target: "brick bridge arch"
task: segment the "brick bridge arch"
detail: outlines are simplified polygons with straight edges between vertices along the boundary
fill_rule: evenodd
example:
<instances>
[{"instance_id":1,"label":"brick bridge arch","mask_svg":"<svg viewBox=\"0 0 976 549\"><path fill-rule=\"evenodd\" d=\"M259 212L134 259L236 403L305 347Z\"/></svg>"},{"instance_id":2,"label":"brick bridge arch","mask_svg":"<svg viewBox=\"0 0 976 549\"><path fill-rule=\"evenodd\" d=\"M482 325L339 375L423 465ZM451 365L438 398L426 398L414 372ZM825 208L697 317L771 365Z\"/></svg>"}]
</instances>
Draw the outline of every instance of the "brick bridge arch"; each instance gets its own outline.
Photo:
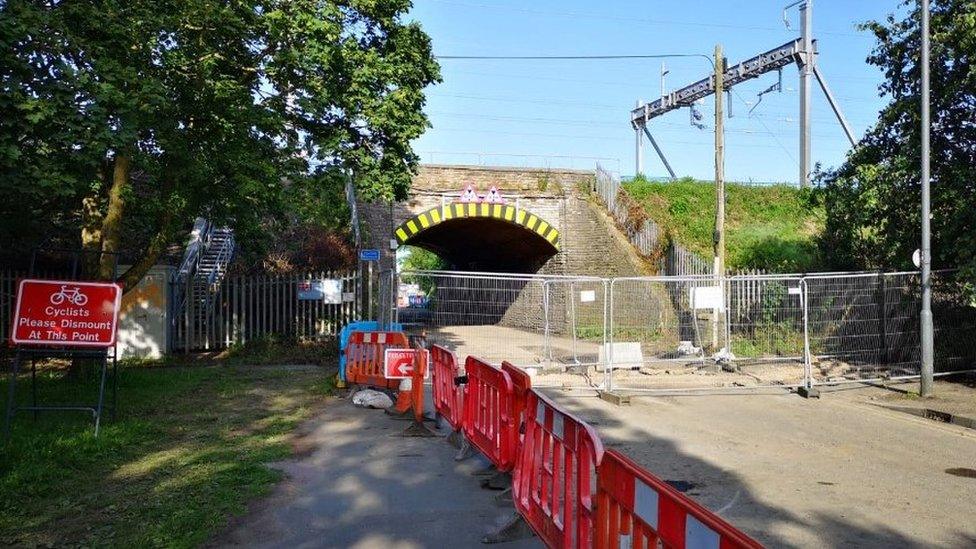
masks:
<instances>
[{"instance_id":1,"label":"brick bridge arch","mask_svg":"<svg viewBox=\"0 0 976 549\"><path fill-rule=\"evenodd\" d=\"M534 272L560 251L559 232L552 222L533 212L512 204L455 202L428 209L404 221L393 232L398 245L413 245L435 252L455 268L471 270Z\"/></svg>"}]
</instances>

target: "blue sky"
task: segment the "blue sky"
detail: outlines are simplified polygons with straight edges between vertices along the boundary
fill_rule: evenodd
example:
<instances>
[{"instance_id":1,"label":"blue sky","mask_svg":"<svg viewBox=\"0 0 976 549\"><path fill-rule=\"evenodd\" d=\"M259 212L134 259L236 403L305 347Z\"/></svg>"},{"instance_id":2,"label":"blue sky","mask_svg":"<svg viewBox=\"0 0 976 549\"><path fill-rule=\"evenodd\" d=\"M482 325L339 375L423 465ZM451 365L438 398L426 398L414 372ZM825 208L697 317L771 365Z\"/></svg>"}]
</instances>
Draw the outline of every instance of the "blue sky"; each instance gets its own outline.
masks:
<instances>
[{"instance_id":1,"label":"blue sky","mask_svg":"<svg viewBox=\"0 0 976 549\"><path fill-rule=\"evenodd\" d=\"M638 98L653 99L660 93L660 60L561 61L441 60L443 83L429 88L427 111L433 127L413 144L425 163L476 164L592 168L596 161L625 176L634 172L634 133L629 124L629 112ZM717 0L588 2L577 0L519 2L515 0L417 0L411 14L432 38L436 55L564 55L710 53L720 41L731 64L782 44L799 34L785 29L781 10L789 1L721 1ZM726 120L726 175L728 180L797 181L798 75L793 65L783 69L783 92L767 94L751 116L747 113L759 92L776 82L775 72L740 85L730 99L732 118ZM814 8L814 33L819 42L819 65L858 137L874 122L883 102L876 92L882 73L864 62L875 43L869 35L856 29L858 22L882 18L899 6L890 0L816 0ZM713 100L709 97L700 108L707 130L691 127L687 108L654 119L650 127L678 174L710 179L713 175ZM830 167L841 163L850 145L814 82L812 137L813 161ZM711 70L705 59L668 59L667 87L673 90L703 77ZM647 145L644 171L653 176L664 175L664 168ZM788 13L795 29L800 28L795 8Z\"/></svg>"}]
</instances>

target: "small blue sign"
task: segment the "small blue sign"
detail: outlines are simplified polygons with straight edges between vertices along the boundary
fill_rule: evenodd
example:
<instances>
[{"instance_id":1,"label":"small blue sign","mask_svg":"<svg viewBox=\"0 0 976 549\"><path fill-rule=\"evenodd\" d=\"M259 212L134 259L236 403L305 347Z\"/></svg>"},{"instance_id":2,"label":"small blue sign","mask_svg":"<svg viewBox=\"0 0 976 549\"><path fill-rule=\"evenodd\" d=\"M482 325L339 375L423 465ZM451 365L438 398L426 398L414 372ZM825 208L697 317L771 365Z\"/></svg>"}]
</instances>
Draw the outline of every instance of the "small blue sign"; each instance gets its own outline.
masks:
<instances>
[{"instance_id":1,"label":"small blue sign","mask_svg":"<svg viewBox=\"0 0 976 549\"><path fill-rule=\"evenodd\" d=\"M362 261L370 261L375 262L380 260L380 249L362 249L359 253L359 259Z\"/></svg>"}]
</instances>

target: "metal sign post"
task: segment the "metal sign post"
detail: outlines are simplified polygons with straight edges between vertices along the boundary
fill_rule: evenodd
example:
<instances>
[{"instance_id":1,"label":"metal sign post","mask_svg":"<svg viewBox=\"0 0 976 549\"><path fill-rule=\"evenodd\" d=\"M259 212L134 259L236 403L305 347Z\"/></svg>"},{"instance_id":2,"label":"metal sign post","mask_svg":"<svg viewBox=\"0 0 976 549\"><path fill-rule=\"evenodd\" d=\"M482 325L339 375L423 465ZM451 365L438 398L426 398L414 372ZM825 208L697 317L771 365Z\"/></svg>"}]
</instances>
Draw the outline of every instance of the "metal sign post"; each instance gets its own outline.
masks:
<instances>
[{"instance_id":1,"label":"metal sign post","mask_svg":"<svg viewBox=\"0 0 976 549\"><path fill-rule=\"evenodd\" d=\"M361 262L367 262L367 279L366 283L367 293L367 300L365 310L367 319L375 319L374 313L373 290L374 279L373 274L373 265L380 260L381 255L379 249L361 249L359 253L359 258Z\"/></svg>"}]
</instances>

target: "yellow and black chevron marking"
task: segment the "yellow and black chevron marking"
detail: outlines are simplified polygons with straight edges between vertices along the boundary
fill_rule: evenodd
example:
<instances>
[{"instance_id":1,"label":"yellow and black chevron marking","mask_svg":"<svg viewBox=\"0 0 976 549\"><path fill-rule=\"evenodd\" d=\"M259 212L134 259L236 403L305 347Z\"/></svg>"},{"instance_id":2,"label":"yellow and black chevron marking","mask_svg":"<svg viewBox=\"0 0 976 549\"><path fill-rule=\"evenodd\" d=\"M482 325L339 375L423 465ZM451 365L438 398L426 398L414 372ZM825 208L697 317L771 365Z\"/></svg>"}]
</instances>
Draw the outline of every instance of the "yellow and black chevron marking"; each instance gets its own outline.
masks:
<instances>
[{"instance_id":1,"label":"yellow and black chevron marking","mask_svg":"<svg viewBox=\"0 0 976 549\"><path fill-rule=\"evenodd\" d=\"M558 250L559 246L559 232L545 220L523 209L518 209L511 205L482 203L452 203L439 207L433 208L411 218L395 229L394 233L398 243L402 245L406 243L415 235L442 222L458 218L473 218L480 217L501 219L507 222L520 225L538 234L548 241Z\"/></svg>"}]
</instances>

